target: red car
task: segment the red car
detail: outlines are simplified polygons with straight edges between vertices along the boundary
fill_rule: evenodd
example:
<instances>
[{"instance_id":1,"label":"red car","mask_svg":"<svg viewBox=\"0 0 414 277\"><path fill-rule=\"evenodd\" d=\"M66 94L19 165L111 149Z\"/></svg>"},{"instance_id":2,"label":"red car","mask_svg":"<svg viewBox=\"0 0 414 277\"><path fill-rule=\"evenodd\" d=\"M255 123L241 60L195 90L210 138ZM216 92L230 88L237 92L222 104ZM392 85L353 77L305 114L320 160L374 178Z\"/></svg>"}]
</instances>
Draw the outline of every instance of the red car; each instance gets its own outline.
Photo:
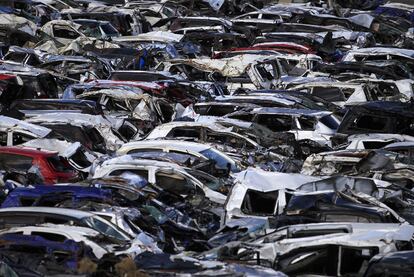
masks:
<instances>
[{"instance_id":1,"label":"red car","mask_svg":"<svg viewBox=\"0 0 414 277\"><path fill-rule=\"evenodd\" d=\"M56 152L42 150L26 147L13 146L11 147L0 147L0 169L9 172L14 172L25 173L33 166L38 168L45 185L51 185L60 182L69 182L78 180L79 176L78 172L72 168L68 162L63 158L58 156Z\"/></svg>"}]
</instances>

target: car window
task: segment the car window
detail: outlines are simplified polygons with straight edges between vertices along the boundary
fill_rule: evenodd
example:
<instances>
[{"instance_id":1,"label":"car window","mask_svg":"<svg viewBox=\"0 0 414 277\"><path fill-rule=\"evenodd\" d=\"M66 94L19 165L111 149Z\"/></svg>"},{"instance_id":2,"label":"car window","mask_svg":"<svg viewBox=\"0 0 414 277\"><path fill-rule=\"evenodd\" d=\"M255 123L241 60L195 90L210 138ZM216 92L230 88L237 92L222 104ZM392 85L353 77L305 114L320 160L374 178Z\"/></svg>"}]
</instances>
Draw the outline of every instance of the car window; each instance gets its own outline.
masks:
<instances>
[{"instance_id":1,"label":"car window","mask_svg":"<svg viewBox=\"0 0 414 277\"><path fill-rule=\"evenodd\" d=\"M345 95L340 88L332 87L315 87L311 90L313 95L330 102L335 101L346 101L347 99Z\"/></svg>"},{"instance_id":2,"label":"car window","mask_svg":"<svg viewBox=\"0 0 414 277\"><path fill-rule=\"evenodd\" d=\"M212 160L216 162L215 163L216 167L223 169L225 169L229 168L231 172L239 172L240 170L237 166L234 161L233 161L225 155L216 150L212 148L210 148L200 152L200 154L201 154L207 158Z\"/></svg>"},{"instance_id":3,"label":"car window","mask_svg":"<svg viewBox=\"0 0 414 277\"><path fill-rule=\"evenodd\" d=\"M4 153L0 153L0 169L6 170L9 171L24 171L24 172L28 170L32 167L32 158L30 157L19 155Z\"/></svg>"},{"instance_id":4,"label":"car window","mask_svg":"<svg viewBox=\"0 0 414 277\"><path fill-rule=\"evenodd\" d=\"M194 193L195 189L195 186L183 176L181 176L177 174L173 174L161 172L157 172L156 175L156 184L163 189L164 189L171 192L182 195L188 195Z\"/></svg>"},{"instance_id":5,"label":"car window","mask_svg":"<svg viewBox=\"0 0 414 277\"><path fill-rule=\"evenodd\" d=\"M354 215L350 215L342 214L343 215L335 214L328 214L323 216L325 222L351 222L370 223L374 222L381 223L378 221L373 220L375 219L370 220L364 217Z\"/></svg>"},{"instance_id":6,"label":"car window","mask_svg":"<svg viewBox=\"0 0 414 277\"><path fill-rule=\"evenodd\" d=\"M75 39L79 37L79 34L72 29L66 26L53 25L53 33L55 37L60 38L71 39Z\"/></svg>"},{"instance_id":7,"label":"car window","mask_svg":"<svg viewBox=\"0 0 414 277\"><path fill-rule=\"evenodd\" d=\"M257 123L263 125L273 131L278 132L290 131L292 128L293 120L291 116L280 115L264 114L259 114Z\"/></svg>"},{"instance_id":8,"label":"car window","mask_svg":"<svg viewBox=\"0 0 414 277\"><path fill-rule=\"evenodd\" d=\"M12 61L20 63L22 63L26 57L27 56L26 53L10 52L9 53L8 52L4 58L4 60Z\"/></svg>"},{"instance_id":9,"label":"car window","mask_svg":"<svg viewBox=\"0 0 414 277\"><path fill-rule=\"evenodd\" d=\"M9 133L5 132L0 131L0 146L7 146L7 140L8 134Z\"/></svg>"},{"instance_id":10,"label":"car window","mask_svg":"<svg viewBox=\"0 0 414 277\"><path fill-rule=\"evenodd\" d=\"M386 129L388 121L391 119L388 119L390 118L373 115L361 115L361 116L357 118L352 122L351 127L353 129L361 130L378 131L382 131Z\"/></svg>"},{"instance_id":11,"label":"car window","mask_svg":"<svg viewBox=\"0 0 414 277\"><path fill-rule=\"evenodd\" d=\"M209 106L206 106L206 109L204 113L200 113L203 115L222 116L233 112L237 110L237 108L236 106L228 105L213 105Z\"/></svg>"},{"instance_id":12,"label":"car window","mask_svg":"<svg viewBox=\"0 0 414 277\"><path fill-rule=\"evenodd\" d=\"M329 128L334 130L338 129L339 125L338 121L337 121L333 115L327 115L325 116L320 118L319 121L323 124Z\"/></svg>"},{"instance_id":13,"label":"car window","mask_svg":"<svg viewBox=\"0 0 414 277\"><path fill-rule=\"evenodd\" d=\"M53 233L44 232L38 231L35 231L31 232L31 235L34 235L39 236L45 239L50 241L63 242L67 239L65 236L59 234Z\"/></svg>"},{"instance_id":14,"label":"car window","mask_svg":"<svg viewBox=\"0 0 414 277\"><path fill-rule=\"evenodd\" d=\"M90 216L92 217L87 217L81 220L86 224L86 225L95 230L103 234L114 238L122 241L126 241L130 239L128 236L121 231L117 229L117 227L111 223L103 219L99 218L99 216Z\"/></svg>"},{"instance_id":15,"label":"car window","mask_svg":"<svg viewBox=\"0 0 414 277\"><path fill-rule=\"evenodd\" d=\"M13 145L17 145L22 144L31 140L35 139L37 137L31 136L31 135L18 132L13 132Z\"/></svg>"},{"instance_id":16,"label":"car window","mask_svg":"<svg viewBox=\"0 0 414 277\"><path fill-rule=\"evenodd\" d=\"M134 174L139 176L143 178L144 180L148 181L148 171L143 169L142 170L136 169L118 169L120 170L115 170L110 173L109 175L112 176L118 176L122 175L126 173Z\"/></svg>"},{"instance_id":17,"label":"car window","mask_svg":"<svg viewBox=\"0 0 414 277\"><path fill-rule=\"evenodd\" d=\"M52 168L58 172L72 172L73 170L69 163L64 159L62 157L56 156L52 156L47 158L48 163L52 166Z\"/></svg>"},{"instance_id":18,"label":"car window","mask_svg":"<svg viewBox=\"0 0 414 277\"><path fill-rule=\"evenodd\" d=\"M209 142L221 144L230 146L235 148L239 148L247 150L253 150L255 149L254 145L250 143L250 142L240 137L230 134L221 134L219 133L207 132L207 142Z\"/></svg>"},{"instance_id":19,"label":"car window","mask_svg":"<svg viewBox=\"0 0 414 277\"><path fill-rule=\"evenodd\" d=\"M175 127L177 128L173 128L167 135L167 137L181 137L200 138L201 136L201 128L193 128L179 127Z\"/></svg>"},{"instance_id":20,"label":"car window","mask_svg":"<svg viewBox=\"0 0 414 277\"><path fill-rule=\"evenodd\" d=\"M307 117L300 117L299 116L298 121L300 125L300 130L313 131L315 128L316 120L315 118Z\"/></svg>"},{"instance_id":21,"label":"car window","mask_svg":"<svg viewBox=\"0 0 414 277\"><path fill-rule=\"evenodd\" d=\"M0 214L0 227L3 228L20 226L35 225L41 223L43 223L43 219L41 217L30 215L7 214L6 214Z\"/></svg>"},{"instance_id":22,"label":"car window","mask_svg":"<svg viewBox=\"0 0 414 277\"><path fill-rule=\"evenodd\" d=\"M262 216L267 215L273 215L275 212L276 205L278 197L278 191L262 192L248 189L245 195L243 200L241 209L243 213L250 215L258 215Z\"/></svg>"}]
</instances>

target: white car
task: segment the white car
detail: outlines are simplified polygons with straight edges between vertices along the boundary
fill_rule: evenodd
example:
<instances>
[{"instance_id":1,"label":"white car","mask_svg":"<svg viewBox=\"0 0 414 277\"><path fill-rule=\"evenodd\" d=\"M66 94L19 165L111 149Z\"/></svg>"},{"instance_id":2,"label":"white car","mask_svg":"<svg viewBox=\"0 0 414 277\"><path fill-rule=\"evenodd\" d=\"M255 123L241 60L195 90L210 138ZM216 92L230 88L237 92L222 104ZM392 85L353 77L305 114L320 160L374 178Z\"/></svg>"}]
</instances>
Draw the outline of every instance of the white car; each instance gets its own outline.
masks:
<instances>
[{"instance_id":1,"label":"white car","mask_svg":"<svg viewBox=\"0 0 414 277\"><path fill-rule=\"evenodd\" d=\"M265 218L282 214L287 203L286 190L293 190L306 183L319 180L321 178L299 174L284 173L276 172L268 172L260 169L250 168L234 175L236 179L235 184L228 195L225 206L224 224L238 218Z\"/></svg>"},{"instance_id":2,"label":"white car","mask_svg":"<svg viewBox=\"0 0 414 277\"><path fill-rule=\"evenodd\" d=\"M310 82L307 83L291 87L290 90L297 91L301 91L306 92L312 95L333 103L340 106L343 106L347 104L354 103L365 102L374 100L370 92L366 90L364 84L356 84L341 82Z\"/></svg>"},{"instance_id":3,"label":"white car","mask_svg":"<svg viewBox=\"0 0 414 277\"><path fill-rule=\"evenodd\" d=\"M374 133L372 134L360 134L350 135L347 139L349 144L345 149L352 150L375 149L379 149L396 142L414 142L414 137L408 135L392 134L388 134Z\"/></svg>"},{"instance_id":4,"label":"white car","mask_svg":"<svg viewBox=\"0 0 414 277\"><path fill-rule=\"evenodd\" d=\"M248 150L257 150L260 146L256 142L237 133L231 131L233 128L227 128L215 123L199 122L193 122L172 122L163 124L156 127L147 135L146 139L168 138L189 137L205 142L215 142L218 136L224 145L225 143L235 148L242 148Z\"/></svg>"},{"instance_id":5,"label":"white car","mask_svg":"<svg viewBox=\"0 0 414 277\"><path fill-rule=\"evenodd\" d=\"M0 145L9 146L17 145L35 139L44 138L48 136L52 131L51 129L37 125L29 123L24 121L9 117L0 115Z\"/></svg>"},{"instance_id":6,"label":"white car","mask_svg":"<svg viewBox=\"0 0 414 277\"><path fill-rule=\"evenodd\" d=\"M315 110L303 109L275 108L255 108L250 111L239 111L225 116L228 118L245 120L246 116L250 121L266 127L275 132L288 132L293 133L297 141L308 140L313 141L323 146L332 146L331 137L336 134L336 131L339 126L339 120L334 116L332 112Z\"/></svg>"},{"instance_id":7,"label":"white car","mask_svg":"<svg viewBox=\"0 0 414 277\"><path fill-rule=\"evenodd\" d=\"M231 172L236 172L240 171L239 167L236 162L230 157L224 153L208 145L199 143L185 141L169 140L147 140L143 141L136 141L123 144L118 150L117 153L118 155L129 154L133 154L134 152L151 151L170 152L187 154L204 159L209 159L215 161L215 166L221 169L225 169L229 168Z\"/></svg>"},{"instance_id":8,"label":"white car","mask_svg":"<svg viewBox=\"0 0 414 277\"><path fill-rule=\"evenodd\" d=\"M149 183L154 184L164 189L173 191L181 195L190 195L196 190L202 190L205 196L212 201L219 204L224 204L226 197L222 194L211 189L186 171L185 168L173 163L141 159L136 159L131 155L122 155L124 156L117 157L107 160L93 168L92 175L93 178L99 178L111 176L123 176L123 174L133 174L137 175L142 179L144 183Z\"/></svg>"},{"instance_id":9,"label":"white car","mask_svg":"<svg viewBox=\"0 0 414 277\"><path fill-rule=\"evenodd\" d=\"M94 255L99 259L104 255L108 253L115 253L115 255L126 254L134 256L146 250L138 241L133 241L130 243L121 242L109 237L104 236L100 233L90 228L75 226L48 224L43 224L38 226L13 227L11 228L1 230L0 235L9 234L34 235L39 236L47 240L54 241L63 242L66 240L72 240L76 242L82 242L91 247Z\"/></svg>"}]
</instances>

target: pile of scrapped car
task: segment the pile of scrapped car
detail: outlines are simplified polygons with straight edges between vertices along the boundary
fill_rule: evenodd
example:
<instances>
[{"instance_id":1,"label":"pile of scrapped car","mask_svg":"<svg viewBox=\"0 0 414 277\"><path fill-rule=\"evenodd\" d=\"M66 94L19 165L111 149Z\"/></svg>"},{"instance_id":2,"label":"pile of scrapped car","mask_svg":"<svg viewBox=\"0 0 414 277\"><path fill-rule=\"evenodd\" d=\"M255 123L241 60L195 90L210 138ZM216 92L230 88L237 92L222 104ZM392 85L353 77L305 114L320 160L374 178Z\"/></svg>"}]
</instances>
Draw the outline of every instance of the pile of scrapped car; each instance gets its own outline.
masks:
<instances>
[{"instance_id":1,"label":"pile of scrapped car","mask_svg":"<svg viewBox=\"0 0 414 277\"><path fill-rule=\"evenodd\" d=\"M407 0L316 0L310 1L260 0L0 0L0 276L287 276L413 276L414 270L414 3Z\"/></svg>"}]
</instances>

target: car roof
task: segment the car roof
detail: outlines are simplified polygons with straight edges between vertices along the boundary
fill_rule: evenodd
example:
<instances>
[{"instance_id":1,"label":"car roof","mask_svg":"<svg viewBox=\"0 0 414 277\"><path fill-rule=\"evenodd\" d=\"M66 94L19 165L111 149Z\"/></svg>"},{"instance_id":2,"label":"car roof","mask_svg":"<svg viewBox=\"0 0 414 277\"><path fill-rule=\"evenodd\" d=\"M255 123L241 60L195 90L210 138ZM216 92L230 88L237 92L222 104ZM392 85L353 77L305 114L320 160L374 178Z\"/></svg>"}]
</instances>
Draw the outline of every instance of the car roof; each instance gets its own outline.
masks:
<instances>
[{"instance_id":1,"label":"car roof","mask_svg":"<svg viewBox=\"0 0 414 277\"><path fill-rule=\"evenodd\" d=\"M43 232L52 231L72 235L74 234L84 236L94 236L99 235L99 232L93 229L85 227L68 225L62 225L46 223L44 224L33 226L25 226L13 227L6 229L0 230L3 232L12 232L28 230L35 231L45 231Z\"/></svg>"},{"instance_id":2,"label":"car roof","mask_svg":"<svg viewBox=\"0 0 414 277\"><path fill-rule=\"evenodd\" d=\"M163 168L163 167L180 169L181 167L175 163L162 161L156 161L149 159L134 158L134 154L126 154L128 155L123 155L107 160L102 163L102 167L110 166L111 165L121 165L142 166L150 166Z\"/></svg>"},{"instance_id":3,"label":"car roof","mask_svg":"<svg viewBox=\"0 0 414 277\"><path fill-rule=\"evenodd\" d=\"M5 116L0 115L0 128L11 128L17 130L20 128L23 129L27 130L34 134L35 134L40 137L44 137L48 135L51 131L49 128L44 127L21 120Z\"/></svg>"},{"instance_id":4,"label":"car roof","mask_svg":"<svg viewBox=\"0 0 414 277\"><path fill-rule=\"evenodd\" d=\"M143 140L145 141L140 141L130 142L125 144L120 148L126 148L130 147L139 149L150 148L154 148L165 149L163 148L175 149L185 151L199 152L212 148L211 146L199 143L185 141L171 140Z\"/></svg>"},{"instance_id":5,"label":"car roof","mask_svg":"<svg viewBox=\"0 0 414 277\"><path fill-rule=\"evenodd\" d=\"M29 147L17 146L4 146L0 147L0 153L5 153L21 155L26 156L53 156L57 154L59 152L55 152L46 150L42 150Z\"/></svg>"},{"instance_id":6,"label":"car roof","mask_svg":"<svg viewBox=\"0 0 414 277\"><path fill-rule=\"evenodd\" d=\"M256 108L251 111L251 113L258 114L269 114L290 115L297 115L310 116L321 117L327 115L332 114L331 112L327 111L316 110L304 109L300 109L280 108Z\"/></svg>"},{"instance_id":7,"label":"car roof","mask_svg":"<svg viewBox=\"0 0 414 277\"><path fill-rule=\"evenodd\" d=\"M110 23L108 22L110 21L106 21L91 19L74 19L73 21L76 23L80 24L85 23L95 23L99 25L106 24Z\"/></svg>"},{"instance_id":8,"label":"car roof","mask_svg":"<svg viewBox=\"0 0 414 277\"><path fill-rule=\"evenodd\" d=\"M72 218L81 219L92 216L95 214L79 210L62 208L48 207L34 207L30 206L32 207L22 207L4 208L0 209L0 216L3 214L7 213L16 214L16 215L21 213L34 214L44 213L47 214L51 214L70 217Z\"/></svg>"},{"instance_id":9,"label":"car roof","mask_svg":"<svg viewBox=\"0 0 414 277\"><path fill-rule=\"evenodd\" d=\"M397 142L389 144L383 147L383 149L392 151L395 148L414 148L414 142L412 141L406 141L402 142Z\"/></svg>"}]
</instances>

